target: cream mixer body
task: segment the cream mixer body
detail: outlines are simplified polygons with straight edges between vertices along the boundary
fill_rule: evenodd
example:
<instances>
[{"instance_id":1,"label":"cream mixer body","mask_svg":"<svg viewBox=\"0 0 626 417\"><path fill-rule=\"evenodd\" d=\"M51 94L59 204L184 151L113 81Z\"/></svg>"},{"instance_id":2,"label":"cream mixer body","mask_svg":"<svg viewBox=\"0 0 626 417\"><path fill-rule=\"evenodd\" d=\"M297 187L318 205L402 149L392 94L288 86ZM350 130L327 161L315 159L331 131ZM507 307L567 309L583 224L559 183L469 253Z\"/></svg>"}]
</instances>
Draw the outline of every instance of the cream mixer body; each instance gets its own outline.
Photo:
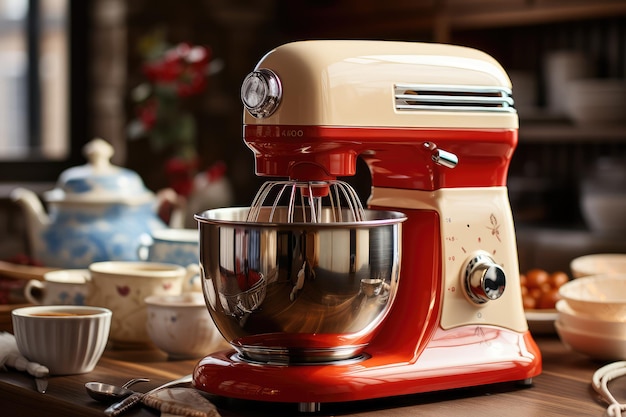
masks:
<instances>
[{"instance_id":1,"label":"cream mixer body","mask_svg":"<svg viewBox=\"0 0 626 417\"><path fill-rule=\"evenodd\" d=\"M398 281L390 308L367 330L372 334L353 357L301 363L301 356L288 357L293 340L314 340L319 334L283 334L266 338L287 354L283 363L248 358L245 349L211 354L201 361L194 372L194 386L212 393L238 398L306 404L357 400L509 381L529 381L541 372L541 356L527 328L522 305L514 226L506 189L507 169L517 141L518 116L513 106L510 81L500 65L486 54L469 48L434 44L374 41L307 41L283 45L268 53L244 82L241 93L244 104L244 140L255 155L257 175L288 178L298 183L322 183L355 174L357 157L365 161L372 177L372 192L368 201L369 210L399 212L407 218L401 225L401 256ZM210 271L204 276L207 299L220 298ZM322 197L329 193L322 187L307 190L306 197ZM204 224L218 221L209 213L199 217L201 232ZM353 340L350 335L338 334L336 350L342 350L341 340ZM233 343L233 324L223 331ZM208 303L214 318L224 313ZM306 289L306 280L300 282L300 289ZM224 384L227 379L241 384Z\"/></svg>"}]
</instances>

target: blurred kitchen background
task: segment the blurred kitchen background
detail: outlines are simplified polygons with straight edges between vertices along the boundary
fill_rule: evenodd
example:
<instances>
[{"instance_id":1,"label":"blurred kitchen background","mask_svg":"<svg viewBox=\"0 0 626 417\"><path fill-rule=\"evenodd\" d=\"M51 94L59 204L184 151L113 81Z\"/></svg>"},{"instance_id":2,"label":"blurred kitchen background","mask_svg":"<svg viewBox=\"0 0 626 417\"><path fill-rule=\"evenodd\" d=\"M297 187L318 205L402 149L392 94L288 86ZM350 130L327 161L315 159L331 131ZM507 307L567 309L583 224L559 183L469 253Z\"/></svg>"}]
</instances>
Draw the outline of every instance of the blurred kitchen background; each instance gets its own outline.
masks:
<instances>
[{"instance_id":1,"label":"blurred kitchen background","mask_svg":"<svg viewBox=\"0 0 626 417\"><path fill-rule=\"evenodd\" d=\"M93 137L102 137L115 146L114 163L137 171L152 191L171 186L171 151L167 146L155 148L150 139L128 129L139 115L133 97L146 78L142 70L149 48L185 44L208 47L210 74L201 93L184 97L184 109L195 120L194 138L198 172L209 172L208 180L223 179L232 187L228 205L249 205L262 180L254 175L253 155L241 141L242 106L239 99L240 82L267 50L292 40L329 38L402 40L452 43L478 48L494 56L510 74L520 121L519 144L513 159L509 177L510 196L517 228L521 269L568 270L568 261L576 256L596 252L626 252L626 27L626 0L612 0L251 0L0 0L0 259L9 259L27 251L22 212L7 197L16 184L41 192L52 188L62 170L86 162L80 150ZM356 177L349 179L363 198L368 195L368 174L362 165ZM599 213L599 224L589 217Z\"/></svg>"}]
</instances>

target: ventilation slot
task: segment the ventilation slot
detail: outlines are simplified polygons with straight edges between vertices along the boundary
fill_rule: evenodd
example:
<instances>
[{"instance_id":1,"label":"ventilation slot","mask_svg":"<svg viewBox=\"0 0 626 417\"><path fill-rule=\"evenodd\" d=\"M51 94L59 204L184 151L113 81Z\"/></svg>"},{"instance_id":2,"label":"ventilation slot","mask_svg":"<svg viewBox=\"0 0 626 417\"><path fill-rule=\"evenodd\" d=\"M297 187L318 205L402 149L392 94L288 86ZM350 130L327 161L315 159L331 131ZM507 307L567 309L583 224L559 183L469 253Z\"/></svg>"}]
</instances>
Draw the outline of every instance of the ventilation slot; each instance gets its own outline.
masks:
<instances>
[{"instance_id":1,"label":"ventilation slot","mask_svg":"<svg viewBox=\"0 0 626 417\"><path fill-rule=\"evenodd\" d=\"M417 85L397 84L395 88L395 108L400 111L468 111L491 112L515 112L514 103L511 94L511 90L503 87L459 86L425 85Z\"/></svg>"}]
</instances>

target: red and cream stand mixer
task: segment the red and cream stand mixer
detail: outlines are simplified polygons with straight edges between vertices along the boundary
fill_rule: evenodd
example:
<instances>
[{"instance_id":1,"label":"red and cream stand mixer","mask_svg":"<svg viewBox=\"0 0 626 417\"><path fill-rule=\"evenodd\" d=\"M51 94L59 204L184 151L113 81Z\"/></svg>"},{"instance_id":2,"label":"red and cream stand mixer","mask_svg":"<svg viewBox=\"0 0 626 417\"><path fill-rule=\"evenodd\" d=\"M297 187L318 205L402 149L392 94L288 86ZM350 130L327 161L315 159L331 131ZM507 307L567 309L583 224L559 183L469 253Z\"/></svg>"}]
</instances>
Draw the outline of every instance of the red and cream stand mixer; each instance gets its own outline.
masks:
<instances>
[{"instance_id":1,"label":"red and cream stand mixer","mask_svg":"<svg viewBox=\"0 0 626 417\"><path fill-rule=\"evenodd\" d=\"M233 398L299 404L301 411L316 411L321 403L352 401L512 381L528 384L541 372L541 355L527 328L522 302L514 225L506 187L508 167L518 140L518 117L513 105L510 80L500 65L488 55L474 49L441 44L377 41L304 41L283 45L266 54L243 83L244 141L255 154L257 175L318 184L355 174L357 158L362 158L370 169L372 186L367 209L401 213L407 218L401 225L401 258L397 286L392 303L361 352L353 356L319 361L295 360L273 361L249 356L230 340L236 350L213 353L200 361L194 371L194 387L212 394ZM216 312L209 308L224 336L232 340ZM205 284L207 304L215 303L216 292ZM324 195L324 186L303 193ZM201 262L207 278L207 255ZM197 215L202 239L202 215ZM210 243L205 242L200 257Z\"/></svg>"}]
</instances>

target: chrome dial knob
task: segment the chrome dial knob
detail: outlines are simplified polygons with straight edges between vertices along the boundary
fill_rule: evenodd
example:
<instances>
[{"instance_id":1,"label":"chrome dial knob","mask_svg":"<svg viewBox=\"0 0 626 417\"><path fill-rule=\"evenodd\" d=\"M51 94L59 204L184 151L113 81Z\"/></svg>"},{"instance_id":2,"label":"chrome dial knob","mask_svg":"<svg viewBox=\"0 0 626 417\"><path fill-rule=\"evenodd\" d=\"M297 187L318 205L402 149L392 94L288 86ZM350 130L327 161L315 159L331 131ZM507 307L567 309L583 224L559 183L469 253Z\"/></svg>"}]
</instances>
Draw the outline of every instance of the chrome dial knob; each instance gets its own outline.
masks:
<instances>
[{"instance_id":1,"label":"chrome dial knob","mask_svg":"<svg viewBox=\"0 0 626 417\"><path fill-rule=\"evenodd\" d=\"M272 71L268 69L260 69L252 72L243 80L241 91L241 99L244 105L250 114L257 118L262 118L270 116L277 108L280 103L282 96L282 88L281 83L277 75Z\"/></svg>"},{"instance_id":2,"label":"chrome dial knob","mask_svg":"<svg viewBox=\"0 0 626 417\"><path fill-rule=\"evenodd\" d=\"M506 284L506 277L504 271L490 256L485 253L478 253L469 260L465 269L464 284L465 290L471 301L477 304L483 304L489 301L499 299L504 292Z\"/></svg>"}]
</instances>

